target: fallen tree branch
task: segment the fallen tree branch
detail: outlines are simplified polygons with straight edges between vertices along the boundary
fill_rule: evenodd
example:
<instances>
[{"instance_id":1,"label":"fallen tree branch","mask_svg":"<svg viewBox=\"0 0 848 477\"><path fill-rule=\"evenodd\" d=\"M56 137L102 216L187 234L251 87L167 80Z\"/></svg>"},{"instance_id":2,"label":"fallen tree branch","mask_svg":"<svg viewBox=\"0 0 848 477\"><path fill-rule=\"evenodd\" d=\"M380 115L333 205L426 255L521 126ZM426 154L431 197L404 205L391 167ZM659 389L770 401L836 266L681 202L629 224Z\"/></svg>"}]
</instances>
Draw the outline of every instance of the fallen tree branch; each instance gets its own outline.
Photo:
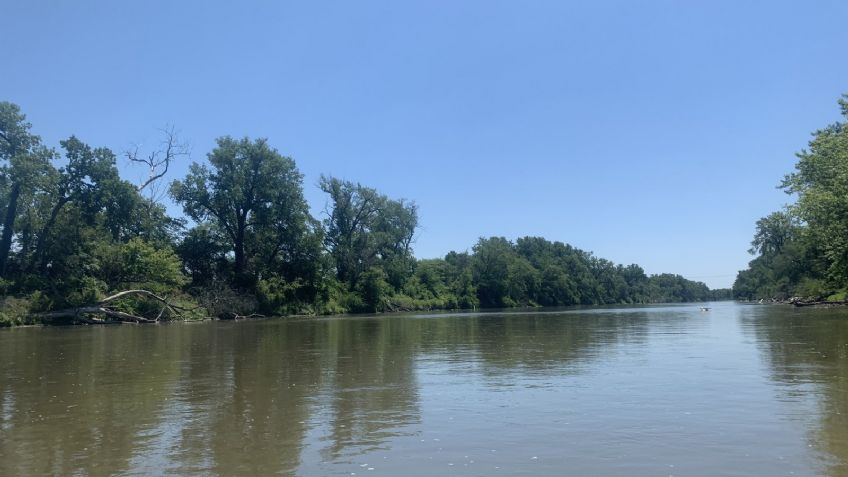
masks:
<instances>
[{"instance_id":1,"label":"fallen tree branch","mask_svg":"<svg viewBox=\"0 0 848 477\"><path fill-rule=\"evenodd\" d=\"M139 289L133 289L120 292L105 298L97 303L102 306L124 297L134 295L140 295L157 300L172 309L176 308L185 309L176 305L171 304L167 299L159 296L147 290Z\"/></svg>"},{"instance_id":2,"label":"fallen tree branch","mask_svg":"<svg viewBox=\"0 0 848 477\"><path fill-rule=\"evenodd\" d=\"M835 306L848 305L848 300L840 301L829 301L825 300L819 301L803 301L798 300L794 301L788 301L796 307L822 306Z\"/></svg>"},{"instance_id":3,"label":"fallen tree branch","mask_svg":"<svg viewBox=\"0 0 848 477\"><path fill-rule=\"evenodd\" d=\"M143 323L153 323L155 320L110 309L95 305L96 306L90 306L60 310L36 314L35 316L42 319L72 318L76 321L92 324L107 323L104 320L92 319L87 318L81 315L92 314L102 314L113 318L117 318L121 321L129 321Z\"/></svg>"},{"instance_id":4,"label":"fallen tree branch","mask_svg":"<svg viewBox=\"0 0 848 477\"><path fill-rule=\"evenodd\" d=\"M252 318L266 318L266 316L261 314L255 313L253 313L249 315L240 315L236 313L232 312L227 313L229 319L236 320Z\"/></svg>"},{"instance_id":5,"label":"fallen tree branch","mask_svg":"<svg viewBox=\"0 0 848 477\"><path fill-rule=\"evenodd\" d=\"M35 317L42 319L71 318L75 321L90 324L104 324L110 321L90 318L84 315L104 315L119 322L156 323L161 319L166 309L171 311L177 316L181 316L177 309L188 311L188 309L172 304L166 299L147 290L137 289L123 291L105 298L93 305L71 308L36 314ZM112 309L106 306L119 299L134 295L139 295L156 300L162 303L163 307L156 318L152 319Z\"/></svg>"},{"instance_id":6,"label":"fallen tree branch","mask_svg":"<svg viewBox=\"0 0 848 477\"><path fill-rule=\"evenodd\" d=\"M153 320L123 312L112 310L105 308L100 308L100 312L108 316L112 317L117 318L122 321L132 321L140 323L154 323L158 320Z\"/></svg>"}]
</instances>

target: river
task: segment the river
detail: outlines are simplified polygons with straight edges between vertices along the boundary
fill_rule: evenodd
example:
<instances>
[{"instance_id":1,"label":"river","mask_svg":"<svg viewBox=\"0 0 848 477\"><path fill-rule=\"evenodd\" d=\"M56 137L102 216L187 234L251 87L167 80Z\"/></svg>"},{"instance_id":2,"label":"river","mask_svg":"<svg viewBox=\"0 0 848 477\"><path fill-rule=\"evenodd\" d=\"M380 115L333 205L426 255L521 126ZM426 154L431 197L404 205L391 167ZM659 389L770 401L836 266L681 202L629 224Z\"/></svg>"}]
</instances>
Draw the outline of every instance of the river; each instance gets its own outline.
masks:
<instances>
[{"instance_id":1,"label":"river","mask_svg":"<svg viewBox=\"0 0 848 477\"><path fill-rule=\"evenodd\" d=\"M742 305L723 301L702 312L697 305L676 305L468 313L447 313L59 328L0 329L0 475L98 475L503 476L848 476L848 309L799 309L776 305Z\"/></svg>"}]
</instances>

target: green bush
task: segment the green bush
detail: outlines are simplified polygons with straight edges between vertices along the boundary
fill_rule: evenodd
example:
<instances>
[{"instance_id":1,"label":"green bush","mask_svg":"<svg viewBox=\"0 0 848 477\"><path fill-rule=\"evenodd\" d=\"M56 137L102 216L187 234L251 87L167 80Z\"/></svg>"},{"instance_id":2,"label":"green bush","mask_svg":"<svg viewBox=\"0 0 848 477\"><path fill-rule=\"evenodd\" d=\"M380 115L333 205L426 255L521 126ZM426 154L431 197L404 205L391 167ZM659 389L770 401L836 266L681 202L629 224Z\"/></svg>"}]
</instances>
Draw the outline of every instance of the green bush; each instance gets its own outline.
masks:
<instances>
[{"instance_id":1,"label":"green bush","mask_svg":"<svg viewBox=\"0 0 848 477\"><path fill-rule=\"evenodd\" d=\"M358 309L351 309L351 311L358 312L377 312L386 310L387 300L393 290L387 281L387 275L380 267L371 267L361 276L357 286L357 291L362 301L362 308Z\"/></svg>"},{"instance_id":2,"label":"green bush","mask_svg":"<svg viewBox=\"0 0 848 477\"><path fill-rule=\"evenodd\" d=\"M848 297L848 291L844 290L842 290L828 296L827 299L829 301L845 301Z\"/></svg>"},{"instance_id":3,"label":"green bush","mask_svg":"<svg viewBox=\"0 0 848 477\"><path fill-rule=\"evenodd\" d=\"M78 280L75 288L67 293L65 297L65 302L60 307L74 307L90 305L99 301L103 298L106 291L106 284L94 277L89 276L85 276Z\"/></svg>"},{"instance_id":4,"label":"green bush","mask_svg":"<svg viewBox=\"0 0 848 477\"><path fill-rule=\"evenodd\" d=\"M39 322L31 316L31 308L29 300L20 298L10 297L5 297L0 300L0 327L4 327L33 324Z\"/></svg>"},{"instance_id":5,"label":"green bush","mask_svg":"<svg viewBox=\"0 0 848 477\"><path fill-rule=\"evenodd\" d=\"M830 294L823 280L808 278L803 278L795 289L795 295L800 296L806 299L815 300L819 300Z\"/></svg>"},{"instance_id":6,"label":"green bush","mask_svg":"<svg viewBox=\"0 0 848 477\"><path fill-rule=\"evenodd\" d=\"M109 291L117 291L132 288L143 288L156 293L168 293L180 288L187 283L187 279L182 272L182 266L179 258L170 247L157 247L139 238L135 238L125 243L102 243L95 252L95 257L98 265L96 274L98 278L104 282Z\"/></svg>"},{"instance_id":7,"label":"green bush","mask_svg":"<svg viewBox=\"0 0 848 477\"><path fill-rule=\"evenodd\" d=\"M271 315L283 316L301 313L303 308L298 298L298 291L302 288L302 284L298 279L292 282L288 282L284 279L280 277L272 277L267 279L261 280L257 283L257 297L260 309L263 313Z\"/></svg>"}]
</instances>

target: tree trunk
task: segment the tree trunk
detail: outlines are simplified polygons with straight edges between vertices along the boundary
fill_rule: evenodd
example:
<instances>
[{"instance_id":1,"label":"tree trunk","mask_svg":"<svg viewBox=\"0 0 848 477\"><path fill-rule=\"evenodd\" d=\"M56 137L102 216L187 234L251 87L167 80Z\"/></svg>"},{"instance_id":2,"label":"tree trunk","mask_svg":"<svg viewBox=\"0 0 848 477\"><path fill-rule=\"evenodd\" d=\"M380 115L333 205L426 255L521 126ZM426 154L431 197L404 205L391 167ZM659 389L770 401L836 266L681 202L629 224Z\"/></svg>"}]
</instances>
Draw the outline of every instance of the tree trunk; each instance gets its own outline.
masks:
<instances>
[{"instance_id":1,"label":"tree trunk","mask_svg":"<svg viewBox=\"0 0 848 477\"><path fill-rule=\"evenodd\" d=\"M20 184L15 181L11 191L5 219L3 223L3 229L2 238L0 238L0 278L5 278L8 261L14 230L15 221L17 213L17 205L21 190Z\"/></svg>"},{"instance_id":2,"label":"tree trunk","mask_svg":"<svg viewBox=\"0 0 848 477\"><path fill-rule=\"evenodd\" d=\"M27 268L29 272L35 271L36 265L40 263L39 270L44 271L46 267L46 263L43 256L44 252L44 247L46 243L46 238L56 221L58 214L65 204L70 201L70 197L64 197L56 203L51 211L50 217L40 232L36 243L36 247Z\"/></svg>"},{"instance_id":3,"label":"tree trunk","mask_svg":"<svg viewBox=\"0 0 848 477\"><path fill-rule=\"evenodd\" d=\"M243 238L239 238L241 239L237 239L234 245L235 261L235 274L239 276L243 274L244 270L244 264L245 260L244 251L244 243Z\"/></svg>"},{"instance_id":4,"label":"tree trunk","mask_svg":"<svg viewBox=\"0 0 848 477\"><path fill-rule=\"evenodd\" d=\"M242 287L247 281L245 275L246 264L245 249L245 231L246 227L244 218L239 214L236 226L236 231L234 243L235 265L235 283Z\"/></svg>"}]
</instances>

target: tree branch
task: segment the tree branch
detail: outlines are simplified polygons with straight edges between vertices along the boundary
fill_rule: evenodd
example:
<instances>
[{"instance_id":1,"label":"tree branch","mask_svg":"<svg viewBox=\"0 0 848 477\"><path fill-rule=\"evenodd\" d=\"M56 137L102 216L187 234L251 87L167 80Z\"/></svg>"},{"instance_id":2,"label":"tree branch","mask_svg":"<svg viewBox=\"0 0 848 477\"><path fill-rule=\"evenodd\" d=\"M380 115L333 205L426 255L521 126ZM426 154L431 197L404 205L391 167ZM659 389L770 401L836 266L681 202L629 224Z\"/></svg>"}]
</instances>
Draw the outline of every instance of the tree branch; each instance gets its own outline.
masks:
<instances>
[{"instance_id":1,"label":"tree branch","mask_svg":"<svg viewBox=\"0 0 848 477\"><path fill-rule=\"evenodd\" d=\"M188 145L180 141L178 135L173 127L160 129L164 136L160 149L152 152L145 157L139 157L139 148L136 146L134 151L125 151L124 155L130 162L142 164L148 167L149 173L148 178L135 188L140 192L166 175L172 162L182 156L188 156L190 153Z\"/></svg>"},{"instance_id":2,"label":"tree branch","mask_svg":"<svg viewBox=\"0 0 848 477\"><path fill-rule=\"evenodd\" d=\"M85 318L83 314L104 315L122 322L155 323L161 319L166 309L172 311L177 317L182 315L176 310L187 311L193 310L172 304L166 299L147 290L135 289L120 292L105 298L93 305L71 308L37 314L33 316L43 319L71 318L77 321L92 324L108 323L108 321ZM107 306L111 303L122 298L138 295L153 299L162 303L163 307L156 318L152 319L112 309Z\"/></svg>"}]
</instances>

